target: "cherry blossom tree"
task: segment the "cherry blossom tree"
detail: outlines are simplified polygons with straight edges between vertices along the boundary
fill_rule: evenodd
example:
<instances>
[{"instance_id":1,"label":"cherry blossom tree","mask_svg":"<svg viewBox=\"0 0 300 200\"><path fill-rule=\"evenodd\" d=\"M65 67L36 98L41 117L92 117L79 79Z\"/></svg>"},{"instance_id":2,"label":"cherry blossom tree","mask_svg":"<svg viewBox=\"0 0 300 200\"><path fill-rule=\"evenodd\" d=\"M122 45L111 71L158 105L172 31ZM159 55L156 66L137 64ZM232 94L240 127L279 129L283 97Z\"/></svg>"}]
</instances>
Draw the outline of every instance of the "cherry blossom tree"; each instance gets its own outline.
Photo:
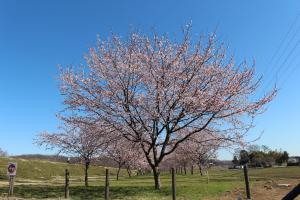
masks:
<instances>
[{"instance_id":1,"label":"cherry blossom tree","mask_svg":"<svg viewBox=\"0 0 300 200\"><path fill-rule=\"evenodd\" d=\"M210 35L206 40L202 38L198 40L191 39L190 25L183 32L183 40L175 41L165 35L161 36L156 34L149 36L134 32L124 39L115 35L106 40L99 39L97 46L91 49L86 56L86 63L81 66L61 68L61 91L64 96L64 103L70 112L74 112L78 115L87 115L92 118L108 123L116 131L129 141L137 143L143 152L146 159L153 172L155 188L160 190L160 164L166 156L172 153L182 143L193 135L200 137L204 131L213 131L217 134L219 139L235 142L242 142L243 135L251 126L255 116L265 110L265 105L272 100L276 93L275 89L261 97L257 97L255 93L261 82L261 78L257 77L253 66L249 66L244 62L238 65L234 61L233 57L226 57L226 48L216 42L215 34Z\"/></svg>"},{"instance_id":2,"label":"cherry blossom tree","mask_svg":"<svg viewBox=\"0 0 300 200\"><path fill-rule=\"evenodd\" d=\"M174 151L174 155L170 158L173 159L173 166L179 167L182 174L182 167L185 174L187 173L187 167L190 166L191 168L191 172L193 175L193 169L194 165L198 166L201 176L203 175L203 168L207 168L209 166L209 162L217 157L217 150L228 145L227 141L222 141L219 136L213 133L203 132L201 137L194 135L190 137L186 140Z\"/></svg>"},{"instance_id":3,"label":"cherry blossom tree","mask_svg":"<svg viewBox=\"0 0 300 200\"><path fill-rule=\"evenodd\" d=\"M127 170L129 177L133 176L132 175L132 169L137 170L137 174L143 174L148 167L148 164L144 156L143 157L143 153L140 148L136 148L139 147L135 145L133 146L135 150L133 155L125 164L125 166Z\"/></svg>"},{"instance_id":4,"label":"cherry blossom tree","mask_svg":"<svg viewBox=\"0 0 300 200\"><path fill-rule=\"evenodd\" d=\"M187 173L187 169L188 165L192 165L193 164L189 154L186 154L191 152L185 150L190 147L188 147L186 142L184 142L174 151L173 156L172 154L173 159L171 158L173 161L173 167L175 167L176 171L182 173L183 170L185 175Z\"/></svg>"},{"instance_id":5,"label":"cherry blossom tree","mask_svg":"<svg viewBox=\"0 0 300 200\"><path fill-rule=\"evenodd\" d=\"M199 138L193 139L195 138L189 138L186 142L185 148L182 152L186 154L188 158L192 161L192 163L197 165L199 169L201 176L203 175L203 168L208 169L211 160L216 159L217 155L217 151L220 147L221 145L219 140L207 139L207 143L206 141L205 143L202 137L200 141Z\"/></svg>"},{"instance_id":6,"label":"cherry blossom tree","mask_svg":"<svg viewBox=\"0 0 300 200\"><path fill-rule=\"evenodd\" d=\"M111 143L110 143L107 149L106 150L108 157L115 161L118 165L117 178L119 181L119 177L120 171L122 167L126 167L129 176L131 176L131 172L132 168L138 168L139 163L141 159L142 160L140 148L137 148L137 144L129 141L122 137Z\"/></svg>"},{"instance_id":7,"label":"cherry blossom tree","mask_svg":"<svg viewBox=\"0 0 300 200\"><path fill-rule=\"evenodd\" d=\"M76 157L80 157L83 163L84 167L84 174L85 186L88 187L88 170L92 161L97 157L104 152L110 142L113 141L112 138L106 137L110 130L102 124L96 123L88 123L87 121L77 120L70 124L70 120L67 124L66 122L63 127L61 127L62 133L52 133L44 132L39 135L36 141L37 145L44 146L48 149L53 149L58 150L58 154L63 154Z\"/></svg>"}]
</instances>

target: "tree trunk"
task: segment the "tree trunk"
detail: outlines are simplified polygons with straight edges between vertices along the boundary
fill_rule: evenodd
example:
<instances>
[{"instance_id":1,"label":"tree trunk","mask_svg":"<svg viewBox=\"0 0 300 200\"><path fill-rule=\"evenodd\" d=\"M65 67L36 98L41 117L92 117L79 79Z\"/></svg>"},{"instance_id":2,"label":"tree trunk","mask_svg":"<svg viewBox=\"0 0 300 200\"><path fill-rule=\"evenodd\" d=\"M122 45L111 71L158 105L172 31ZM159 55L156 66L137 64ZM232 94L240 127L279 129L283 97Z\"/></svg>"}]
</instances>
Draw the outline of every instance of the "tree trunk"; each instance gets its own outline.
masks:
<instances>
[{"instance_id":1,"label":"tree trunk","mask_svg":"<svg viewBox=\"0 0 300 200\"><path fill-rule=\"evenodd\" d=\"M160 190L161 186L160 177L160 171L158 166L154 166L156 167L152 167L152 169L154 177L155 188L156 190Z\"/></svg>"},{"instance_id":2,"label":"tree trunk","mask_svg":"<svg viewBox=\"0 0 300 200\"><path fill-rule=\"evenodd\" d=\"M194 168L192 164L191 167L191 175L193 175L194 171L193 172Z\"/></svg>"},{"instance_id":3,"label":"tree trunk","mask_svg":"<svg viewBox=\"0 0 300 200\"><path fill-rule=\"evenodd\" d=\"M88 171L90 163L91 162L86 160L85 163L85 187L88 187Z\"/></svg>"},{"instance_id":4,"label":"tree trunk","mask_svg":"<svg viewBox=\"0 0 300 200\"><path fill-rule=\"evenodd\" d=\"M207 170L206 172L207 176L207 184L209 184L209 180L210 181L208 169Z\"/></svg>"},{"instance_id":5,"label":"tree trunk","mask_svg":"<svg viewBox=\"0 0 300 200\"><path fill-rule=\"evenodd\" d=\"M199 167L200 175L203 176L202 168L200 164Z\"/></svg>"},{"instance_id":6,"label":"tree trunk","mask_svg":"<svg viewBox=\"0 0 300 200\"><path fill-rule=\"evenodd\" d=\"M129 177L131 177L131 172L130 167L127 167L127 172Z\"/></svg>"},{"instance_id":7,"label":"tree trunk","mask_svg":"<svg viewBox=\"0 0 300 200\"><path fill-rule=\"evenodd\" d=\"M117 180L119 180L119 174L121 169L121 165L119 163L117 174Z\"/></svg>"},{"instance_id":8,"label":"tree trunk","mask_svg":"<svg viewBox=\"0 0 300 200\"><path fill-rule=\"evenodd\" d=\"M184 174L186 175L187 174L186 165L185 163L184 165Z\"/></svg>"}]
</instances>

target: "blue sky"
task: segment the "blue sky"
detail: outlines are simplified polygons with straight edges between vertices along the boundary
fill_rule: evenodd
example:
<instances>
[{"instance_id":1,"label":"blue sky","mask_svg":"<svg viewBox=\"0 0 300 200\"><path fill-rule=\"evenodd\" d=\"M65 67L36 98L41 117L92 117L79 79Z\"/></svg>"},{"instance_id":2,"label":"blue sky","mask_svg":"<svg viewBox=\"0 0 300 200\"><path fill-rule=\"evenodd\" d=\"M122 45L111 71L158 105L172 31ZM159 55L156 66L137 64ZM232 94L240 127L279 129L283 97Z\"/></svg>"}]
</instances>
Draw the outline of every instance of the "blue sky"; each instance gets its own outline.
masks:
<instances>
[{"instance_id":1,"label":"blue sky","mask_svg":"<svg viewBox=\"0 0 300 200\"><path fill-rule=\"evenodd\" d=\"M297 45L300 35L297 30L300 25L300 2L296 0L253 0L249 1L233 0L222 1L218 0L193 0L177 1L166 0L162 1L156 0L149 1L135 0L86 1L82 0L56 0L32 1L0 0L0 121L0 147L12 154L39 153L49 153L33 144L33 138L42 130L55 131L59 123L54 115L61 109L62 100L58 88L58 74L57 65L77 64L83 61L83 54L95 44L97 34L104 38L112 31L118 34L125 36L131 26L136 27L147 33L154 27L160 33L179 34L182 26L192 20L193 28L193 34L204 34L212 32L217 27L217 35L229 48L229 52L234 54L238 61L245 59L251 63L255 58L258 75L265 72L265 84L262 88L270 88L276 81L271 77L277 77L277 81L280 92L276 99L268 107L268 111L256 119L256 126L249 134L248 140L255 138L264 130L262 137L257 143L267 145L272 148L287 150L292 155L300 155L300 151L298 142L300 138L300 94L299 90L300 80L299 60L300 49ZM227 159L233 158L229 153L222 151L219 157ZM291 26L290 34L286 35ZM272 60L273 55L277 57ZM281 72L276 75L276 71Z\"/></svg>"}]
</instances>

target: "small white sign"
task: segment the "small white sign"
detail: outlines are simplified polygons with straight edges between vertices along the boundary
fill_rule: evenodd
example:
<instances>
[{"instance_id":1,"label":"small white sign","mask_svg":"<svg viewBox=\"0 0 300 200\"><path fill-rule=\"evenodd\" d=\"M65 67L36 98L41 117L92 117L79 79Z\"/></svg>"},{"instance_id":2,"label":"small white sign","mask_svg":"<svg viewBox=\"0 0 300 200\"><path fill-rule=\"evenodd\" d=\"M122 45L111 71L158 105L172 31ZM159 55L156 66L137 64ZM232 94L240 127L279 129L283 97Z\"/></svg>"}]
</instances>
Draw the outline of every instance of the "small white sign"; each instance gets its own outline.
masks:
<instances>
[{"instance_id":1,"label":"small white sign","mask_svg":"<svg viewBox=\"0 0 300 200\"><path fill-rule=\"evenodd\" d=\"M7 172L9 176L16 176L17 168L17 163L9 163L7 168Z\"/></svg>"}]
</instances>

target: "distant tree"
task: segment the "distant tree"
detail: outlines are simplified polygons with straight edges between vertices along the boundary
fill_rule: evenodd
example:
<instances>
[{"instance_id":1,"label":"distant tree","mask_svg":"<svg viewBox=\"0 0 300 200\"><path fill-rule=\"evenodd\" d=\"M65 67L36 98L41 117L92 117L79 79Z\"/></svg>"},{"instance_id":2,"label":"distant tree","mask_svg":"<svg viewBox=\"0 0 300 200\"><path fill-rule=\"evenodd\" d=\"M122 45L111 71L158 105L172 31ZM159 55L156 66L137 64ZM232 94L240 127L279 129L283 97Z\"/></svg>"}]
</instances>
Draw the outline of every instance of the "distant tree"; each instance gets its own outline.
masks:
<instances>
[{"instance_id":1,"label":"distant tree","mask_svg":"<svg viewBox=\"0 0 300 200\"><path fill-rule=\"evenodd\" d=\"M233 142L240 142L245 132L252 126L253 118L264 110L264 106L274 98L276 90L257 98L256 92L261 80L257 78L254 68L247 66L245 62L238 66L233 59L226 56L226 49L217 43L214 34L208 37L208 41L198 40L193 40L190 31L191 26L184 28L182 40L173 41L166 36L159 36L155 34L151 37L134 32L124 40L116 35L107 40L99 40L96 48L91 48L89 53L86 57L86 64L81 66L62 69L61 74L61 91L64 96L64 102L67 108L78 115L88 116L110 124L116 131L128 140L138 143L147 161L153 172L154 177L155 189L160 189L161 185L160 178L160 164L166 156L171 154L186 140L193 135L201 138L205 131L216 131L219 140L227 140Z\"/></svg>"},{"instance_id":2,"label":"distant tree","mask_svg":"<svg viewBox=\"0 0 300 200\"><path fill-rule=\"evenodd\" d=\"M220 147L222 143L220 140L214 140L214 134L212 133L206 133L204 134L203 134L201 138L200 138L193 136L188 139L184 142L183 141L182 145L175 150L178 151L179 159L183 161L185 172L186 170L186 166L188 161L190 161L198 166L201 176L203 175L203 168L207 168L211 160L216 158L216 153L217 151Z\"/></svg>"},{"instance_id":3,"label":"distant tree","mask_svg":"<svg viewBox=\"0 0 300 200\"><path fill-rule=\"evenodd\" d=\"M219 148L221 144L219 140L213 140L212 137L213 134L203 134L203 138L198 138L194 136L191 137L185 141L176 149L172 155L168 155L164 161L162 165L163 165L164 169L169 169L174 167L176 169L176 173L182 173L186 174L189 166L191 169L191 174L195 173L194 172L194 166L197 166L202 177L204 170L208 168L210 162L216 158L216 152Z\"/></svg>"},{"instance_id":4,"label":"distant tree","mask_svg":"<svg viewBox=\"0 0 300 200\"><path fill-rule=\"evenodd\" d=\"M134 156L125 163L125 166L127 170L129 176L131 176L132 172L132 169L137 170L137 174L144 174L145 172L149 167L148 163L143 154L144 153L140 151L142 150L135 145L137 144L134 144L133 149L135 149Z\"/></svg>"},{"instance_id":5,"label":"distant tree","mask_svg":"<svg viewBox=\"0 0 300 200\"><path fill-rule=\"evenodd\" d=\"M106 150L107 156L116 162L118 166L117 176L116 176L118 181L121 168L124 167L126 168L129 176L131 176L131 169L137 167L135 168L139 168L138 163L139 162L144 158L142 156L141 158L142 152L140 152L140 148L137 147L137 144L131 142L122 137L121 137L114 141L115 142L109 144L107 149Z\"/></svg>"},{"instance_id":6,"label":"distant tree","mask_svg":"<svg viewBox=\"0 0 300 200\"><path fill-rule=\"evenodd\" d=\"M278 160L277 159L277 163L282 164L283 163L287 163L289 158L289 155L287 151L283 151L285 152L282 152Z\"/></svg>"},{"instance_id":7,"label":"distant tree","mask_svg":"<svg viewBox=\"0 0 300 200\"><path fill-rule=\"evenodd\" d=\"M259 148L265 153L267 153L271 151L271 150L268 146L264 145L263 145Z\"/></svg>"},{"instance_id":8,"label":"distant tree","mask_svg":"<svg viewBox=\"0 0 300 200\"><path fill-rule=\"evenodd\" d=\"M289 159L289 155L287 151L284 151L282 157L282 161L287 163L288 159Z\"/></svg>"},{"instance_id":9,"label":"distant tree","mask_svg":"<svg viewBox=\"0 0 300 200\"><path fill-rule=\"evenodd\" d=\"M239 165L239 161L237 156L235 154L232 161L232 162L234 165L235 166Z\"/></svg>"},{"instance_id":10,"label":"distant tree","mask_svg":"<svg viewBox=\"0 0 300 200\"><path fill-rule=\"evenodd\" d=\"M190 148L189 143L190 142L186 142L181 145L174 151L173 160L174 160L173 167L177 168L177 171L180 171L182 174L182 169L183 169L185 175L187 172L187 166L190 165L194 164L191 158L191 155L189 150L187 149Z\"/></svg>"},{"instance_id":11,"label":"distant tree","mask_svg":"<svg viewBox=\"0 0 300 200\"><path fill-rule=\"evenodd\" d=\"M7 157L8 155L8 153L0 148L0 157Z\"/></svg>"},{"instance_id":12,"label":"distant tree","mask_svg":"<svg viewBox=\"0 0 300 200\"><path fill-rule=\"evenodd\" d=\"M272 150L268 147L264 145L261 146L257 145L252 145L247 149L251 150L249 152L250 164L251 166L256 167L269 167L275 164L281 164L285 162L287 162L288 158L289 157L287 152L285 150L284 152L276 150Z\"/></svg>"},{"instance_id":13,"label":"distant tree","mask_svg":"<svg viewBox=\"0 0 300 200\"><path fill-rule=\"evenodd\" d=\"M257 152L261 151L262 147L258 145L254 144L251 144L253 145L249 145L247 148L247 150L249 153L253 152Z\"/></svg>"},{"instance_id":14,"label":"distant tree","mask_svg":"<svg viewBox=\"0 0 300 200\"><path fill-rule=\"evenodd\" d=\"M106 136L110 130L102 124L93 123L89 123L85 121L77 121L77 124L71 123L66 123L64 127L61 128L63 129L62 133L50 133L44 132L40 134L37 139L36 143L41 146L45 145L47 149L54 149L58 150L58 154L62 154L76 157L80 157L84 165L85 178L84 178L86 188L88 185L88 170L92 161L104 151L111 140Z\"/></svg>"}]
</instances>

